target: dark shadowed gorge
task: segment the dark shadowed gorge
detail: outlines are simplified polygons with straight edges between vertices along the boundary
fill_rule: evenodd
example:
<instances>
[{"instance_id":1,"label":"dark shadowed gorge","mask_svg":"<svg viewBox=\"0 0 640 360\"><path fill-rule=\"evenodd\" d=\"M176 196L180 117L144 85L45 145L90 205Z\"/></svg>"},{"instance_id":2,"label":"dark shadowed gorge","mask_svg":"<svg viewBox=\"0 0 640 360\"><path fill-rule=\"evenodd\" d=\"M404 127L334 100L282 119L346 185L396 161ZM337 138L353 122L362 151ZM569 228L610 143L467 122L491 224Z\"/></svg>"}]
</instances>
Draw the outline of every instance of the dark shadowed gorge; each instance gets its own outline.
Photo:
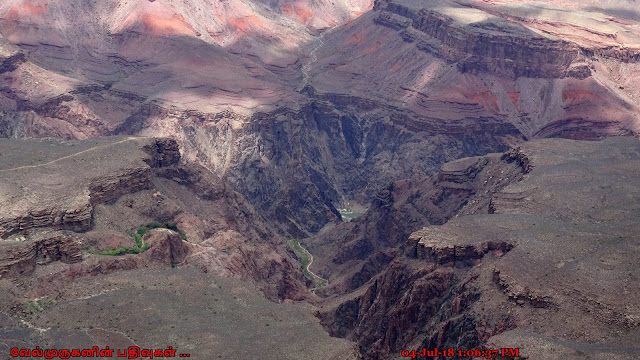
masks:
<instances>
[{"instance_id":1,"label":"dark shadowed gorge","mask_svg":"<svg viewBox=\"0 0 640 360\"><path fill-rule=\"evenodd\" d=\"M12 349L169 347L196 358L333 359L403 359L412 350L472 350L497 351L484 357L507 359L634 359L640 357L639 257L640 163L640 13L634 1L513 0L226 0L103 0L4 0L0 5L0 357L8 357ZM363 215L343 222L343 213Z\"/></svg>"}]
</instances>

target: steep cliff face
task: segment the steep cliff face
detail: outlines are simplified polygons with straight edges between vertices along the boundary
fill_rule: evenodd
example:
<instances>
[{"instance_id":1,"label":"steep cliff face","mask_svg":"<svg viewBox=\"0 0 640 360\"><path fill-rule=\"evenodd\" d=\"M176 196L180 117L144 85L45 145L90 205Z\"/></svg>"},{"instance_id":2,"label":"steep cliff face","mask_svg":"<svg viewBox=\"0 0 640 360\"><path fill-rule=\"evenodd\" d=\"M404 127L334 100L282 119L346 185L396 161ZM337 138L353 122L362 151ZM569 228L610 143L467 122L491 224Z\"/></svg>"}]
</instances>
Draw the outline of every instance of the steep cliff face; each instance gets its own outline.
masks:
<instances>
[{"instance_id":1,"label":"steep cliff face","mask_svg":"<svg viewBox=\"0 0 640 360\"><path fill-rule=\"evenodd\" d=\"M185 156L213 166L213 171L220 174L270 218L283 226L285 231L295 236L316 232L327 222L339 218L335 208L346 197L368 202L377 190L390 182L408 175L424 175L433 172L443 161L466 155L474 155L503 150L509 145L522 141L522 136L511 126L487 118L482 129L472 120L442 124L414 114L408 114L400 109L386 107L374 103L369 105L368 111L362 111L360 99L340 97L335 100L337 106L328 101L315 101L296 112L288 111L256 115L247 125L237 129L225 121L209 124L205 127L183 124Z\"/></svg>"},{"instance_id":2,"label":"steep cliff face","mask_svg":"<svg viewBox=\"0 0 640 360\"><path fill-rule=\"evenodd\" d=\"M371 0L162 1L7 0L0 3L0 138L98 139L84 142L30 141L26 147L15 141L0 141L0 243L8 255L0 260L0 276L18 279L21 273L33 275L43 293L49 294L84 277L150 267L187 266L198 271L252 281L271 300L312 298L324 306L319 315L331 333L358 341L367 358L393 357L406 347L474 347L489 344L517 347L519 340L532 355L545 344L565 343L564 354L585 352L585 342L619 346L638 330L637 309L609 295L622 288L626 298L636 296L633 237L637 226L629 214L636 214L636 143L627 142L590 145L560 142L535 142L501 155L489 155L537 138L560 137L591 140L640 133L640 41L636 8L627 1L384 0L372 5ZM176 224L190 243L174 232L157 230L143 237L152 247L145 253L115 259L88 253L132 245L129 233L153 221ZM319 233L303 242L315 256L314 270L329 280L329 285L312 293L282 235L300 238ZM352 223L341 223L336 206L350 200L369 205L369 213ZM572 324L564 334L561 325L584 315L596 324ZM172 139L104 138L111 135L164 136ZM619 175L618 186L607 174ZM559 284L546 279L558 274Z\"/></svg>"},{"instance_id":3,"label":"steep cliff face","mask_svg":"<svg viewBox=\"0 0 640 360\"><path fill-rule=\"evenodd\" d=\"M563 12L562 8L552 4L522 4L472 0L468 1L434 1L427 5L410 1L378 1L374 8L380 11L374 22L400 31L403 40L414 44L422 51L431 52L456 64L462 72L487 72L515 78L524 77L562 78L566 76L584 78L592 74L588 59L594 55L626 62L637 62L639 58L638 34L627 30L630 22L618 21L610 15L614 11L608 4L601 8L575 3L566 5L574 8L576 14L561 21L557 15ZM627 4L620 2L618 10L634 11ZM605 26L604 21L613 22L610 26Z\"/></svg>"},{"instance_id":4,"label":"steep cliff face","mask_svg":"<svg viewBox=\"0 0 640 360\"><path fill-rule=\"evenodd\" d=\"M473 349L481 347L491 335L500 333L515 326L514 318L507 314L474 314L470 311L474 303L481 297L481 293L474 283L478 276L470 273L468 268L441 267L405 259L400 261L394 261L383 274L370 283L367 289L358 296L345 302L328 312L321 312L320 318L333 336L344 336L360 343L364 358L391 359L400 358L402 350L442 349L454 348L459 349Z\"/></svg>"},{"instance_id":5,"label":"steep cliff face","mask_svg":"<svg viewBox=\"0 0 640 360\"><path fill-rule=\"evenodd\" d=\"M450 262L455 253L469 259L482 257L488 250L489 244L480 247L440 249L431 251L419 248L406 240L413 232L428 224L443 224L456 215L494 212L492 201L493 195L509 184L518 180L530 169L526 158L516 149L503 155L494 154L482 157L466 158L445 164L438 173L428 178L398 181L377 193L368 212L364 216L307 239L305 243L313 254L318 255L314 265L320 274L328 278L331 285L319 292L325 295L332 294L343 294L357 289L386 268L395 257L404 254L414 257L426 258L432 256L442 262ZM502 247L499 243L490 247Z\"/></svg>"},{"instance_id":6,"label":"steep cliff face","mask_svg":"<svg viewBox=\"0 0 640 360\"><path fill-rule=\"evenodd\" d=\"M61 233L54 233L52 234L40 235L35 239L19 240L15 243L7 242L2 242L2 257L0 260L0 277L15 277L19 275L31 275L35 269L36 265L44 265L56 261L60 261L68 264L82 261L82 253L81 244L70 235Z\"/></svg>"},{"instance_id":7,"label":"steep cliff face","mask_svg":"<svg viewBox=\"0 0 640 360\"><path fill-rule=\"evenodd\" d=\"M432 243L419 243L416 233L422 226L445 224L451 217L494 212L492 200L496 193L510 184L518 181L532 169L529 159L519 148L506 153L458 160L444 165L437 174L422 180L406 180L397 182L377 194L367 214L348 223L343 223L303 242L314 255L314 270L329 280L329 285L317 292L327 298L318 316L331 334L354 340L360 344L365 358L394 358L411 345L421 349L416 341L424 341L424 346L430 349L454 347L469 349L482 345L491 335L513 326L513 319L506 315L475 317L469 314L470 306L480 297L480 291L474 284L478 275L472 272L473 266L483 262L492 261L513 249L513 242L497 240L475 243L471 240L457 244L447 244L440 238Z\"/></svg>"},{"instance_id":8,"label":"steep cliff face","mask_svg":"<svg viewBox=\"0 0 640 360\"><path fill-rule=\"evenodd\" d=\"M560 140L532 141L499 157L503 165L490 175L491 162L480 171L474 170L479 159L465 159L445 165L438 177L448 188L467 189L476 181L485 182L500 178L494 192L467 193L467 204L454 208L444 225L430 225L416 231L395 246L403 250L390 255L386 265L373 272L369 280L341 296L337 289L349 289L339 284L344 268L327 265L315 270L330 279L319 317L332 334L358 341L366 358L398 358L403 349L461 349L518 347L522 358L553 358L558 351L569 358L579 359L588 348L596 358L637 356L640 350L624 344L638 332L637 309L619 298L620 290L629 296L636 291L629 286L637 275L631 264L636 255L628 246L633 243L638 229L632 218L639 205L637 199L626 195L638 186L635 175L640 167L638 140L620 138L597 143ZM354 268L373 261L362 261L355 252L345 251L337 245L348 239L343 229L336 227L309 243L335 238L336 252L349 253L345 260ZM365 217L352 221L364 227L381 208L372 208ZM433 191L433 184L425 183L417 186L424 194ZM320 265L329 263L319 251L315 257ZM514 179L508 164L520 170ZM386 226L400 225L400 219Z\"/></svg>"},{"instance_id":9,"label":"steep cliff face","mask_svg":"<svg viewBox=\"0 0 640 360\"><path fill-rule=\"evenodd\" d=\"M364 98L334 94L314 94L311 88L306 101L297 93L293 100L300 100L298 105L246 115L237 107L232 110L214 106L194 110L175 106L111 86L78 86L51 98L37 99L14 84L3 91L8 107L2 119L7 137L38 137L54 135L68 139L118 134L174 137L181 147L185 158L200 163L227 181L265 215L276 222L282 231L294 236L302 236L318 231L325 223L339 219L335 207L346 198L355 198L366 204L376 191L390 182L411 174L420 176L431 173L443 162L455 158L502 150L525 139L514 126L477 110L450 117L447 121ZM10 74L12 81L23 84L39 75L26 67ZM60 91L60 86L46 83L47 92Z\"/></svg>"},{"instance_id":10,"label":"steep cliff face","mask_svg":"<svg viewBox=\"0 0 640 360\"><path fill-rule=\"evenodd\" d=\"M592 74L585 61L580 49L576 44L558 39L547 38L533 32L525 27L479 10L450 3L448 7L421 8L410 3L380 2L375 5L380 12L374 22L401 31L402 40L412 43L421 51L432 52L450 62L455 63L462 72L486 72L513 78L523 77L560 78L567 76L585 78Z\"/></svg>"},{"instance_id":11,"label":"steep cliff face","mask_svg":"<svg viewBox=\"0 0 640 360\"><path fill-rule=\"evenodd\" d=\"M68 230L82 232L90 229L93 205L97 203L110 202L126 194L148 189L151 185L151 169L145 162L167 166L174 165L179 161L180 155L175 142L165 139L152 140L136 153L128 156L120 150L115 152L113 156L120 159L120 163L114 161L103 163L101 167L90 173L84 169L80 171L85 177L78 176L78 173L64 173L66 167L77 165L83 167L91 165L83 155L86 152L98 152L103 149L116 150L120 144L143 142L132 138L120 138L115 141L101 140L77 145L80 150L74 154L76 143L60 143L53 141L37 141L25 146L19 141L4 140L1 145L4 149L1 173L5 195L2 200L4 213L0 219L0 234L3 238L18 233L25 234L36 228ZM52 155L44 155L48 151L59 154L58 158L46 159ZM26 158L33 163L29 165L23 165L20 161ZM50 173L45 177L39 175L42 170Z\"/></svg>"},{"instance_id":12,"label":"steep cliff face","mask_svg":"<svg viewBox=\"0 0 640 360\"><path fill-rule=\"evenodd\" d=\"M264 214L275 222L285 233L300 236L315 232L329 221L339 219L335 208L345 198L356 198L366 203L379 188L408 174L423 175L431 173L444 161L462 156L467 156L502 150L524 139L512 125L476 113L474 118L457 118L453 121L443 122L396 107L357 97L334 95L322 95L296 110L288 108L246 116L230 111L211 113L172 109L158 105L142 106L132 114L114 131L121 134L135 134L150 135L160 133L177 138L185 158L200 163L224 179L245 196ZM113 90L94 88L76 96L82 99L115 97ZM127 100L123 100L123 109L132 106Z\"/></svg>"},{"instance_id":13,"label":"steep cliff face","mask_svg":"<svg viewBox=\"0 0 640 360\"><path fill-rule=\"evenodd\" d=\"M385 102L443 122L453 119L478 117L491 118L512 124L528 139L539 137L560 137L580 139L595 139L616 135L637 136L639 129L637 87L626 80L638 74L638 63L634 59L640 51L640 39L633 27L634 21L618 21L612 4L589 7L585 4L555 4L535 2L445 1L419 2L398 0L377 2L373 11L362 16L349 25L327 34L315 54L317 59L309 71L308 85L321 94L348 94ZM562 6L571 6L572 11L566 12ZM624 8L629 4L620 1L619 7Z\"/></svg>"}]
</instances>

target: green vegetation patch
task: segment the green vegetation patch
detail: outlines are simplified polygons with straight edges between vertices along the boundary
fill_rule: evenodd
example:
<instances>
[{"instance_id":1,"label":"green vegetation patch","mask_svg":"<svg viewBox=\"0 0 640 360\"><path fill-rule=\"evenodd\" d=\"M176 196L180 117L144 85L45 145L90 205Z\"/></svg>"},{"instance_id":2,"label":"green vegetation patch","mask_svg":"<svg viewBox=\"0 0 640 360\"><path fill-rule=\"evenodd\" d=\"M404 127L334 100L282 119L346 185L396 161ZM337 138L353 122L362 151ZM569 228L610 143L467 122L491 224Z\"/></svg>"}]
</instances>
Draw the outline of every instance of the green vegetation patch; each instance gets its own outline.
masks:
<instances>
[{"instance_id":1,"label":"green vegetation patch","mask_svg":"<svg viewBox=\"0 0 640 360\"><path fill-rule=\"evenodd\" d=\"M140 244L140 246L136 245L137 246L121 246L115 249L109 249L101 251L90 251L91 253L99 255L120 256L128 254L138 254L144 252L150 248L150 244Z\"/></svg>"},{"instance_id":2,"label":"green vegetation patch","mask_svg":"<svg viewBox=\"0 0 640 360\"><path fill-rule=\"evenodd\" d=\"M308 269L308 267L311 262L311 257L309 253L301 245L299 239L294 239L289 242L290 246L298 258L301 263L302 267L302 271L304 275L307 279L311 280L316 288L326 286L326 280L318 277L311 273Z\"/></svg>"},{"instance_id":3,"label":"green vegetation patch","mask_svg":"<svg viewBox=\"0 0 640 360\"><path fill-rule=\"evenodd\" d=\"M54 303L52 299L47 296L40 298L30 301L27 302L27 307L31 313L39 313L44 311L51 307Z\"/></svg>"},{"instance_id":4,"label":"green vegetation patch","mask_svg":"<svg viewBox=\"0 0 640 360\"><path fill-rule=\"evenodd\" d=\"M302 265L302 271L306 278L313 281L315 280L315 277L309 272L307 268L309 265L311 260L309 254L302 248L298 239L290 240L290 246L300 261Z\"/></svg>"},{"instance_id":5,"label":"green vegetation patch","mask_svg":"<svg viewBox=\"0 0 640 360\"><path fill-rule=\"evenodd\" d=\"M179 229L175 223L169 222L163 223L155 222L151 222L136 229L135 233L129 233L136 244L133 246L121 246L115 249L110 249L99 251L91 250L90 253L99 255L120 256L130 254L138 254L150 249L150 244L144 243L143 236L153 229L160 228L165 228L179 233L181 237L185 242L187 239L186 234Z\"/></svg>"}]
</instances>

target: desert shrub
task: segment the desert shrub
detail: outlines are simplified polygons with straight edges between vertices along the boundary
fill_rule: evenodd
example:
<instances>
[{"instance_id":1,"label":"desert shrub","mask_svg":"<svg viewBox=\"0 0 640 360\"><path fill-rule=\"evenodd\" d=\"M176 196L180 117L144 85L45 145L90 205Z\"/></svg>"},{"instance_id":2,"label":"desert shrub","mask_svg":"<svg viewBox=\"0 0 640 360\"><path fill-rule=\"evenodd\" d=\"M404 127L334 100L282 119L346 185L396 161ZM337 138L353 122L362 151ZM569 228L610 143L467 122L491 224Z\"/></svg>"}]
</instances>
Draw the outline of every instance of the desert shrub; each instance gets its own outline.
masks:
<instances>
[{"instance_id":1,"label":"desert shrub","mask_svg":"<svg viewBox=\"0 0 640 360\"><path fill-rule=\"evenodd\" d=\"M145 226L142 226L137 229L137 234L142 236L149 232L150 230L150 228Z\"/></svg>"},{"instance_id":2,"label":"desert shrub","mask_svg":"<svg viewBox=\"0 0 640 360\"><path fill-rule=\"evenodd\" d=\"M142 247L143 243L143 240L141 235L139 234L134 234L134 236L133 237L137 247Z\"/></svg>"},{"instance_id":3,"label":"desert shrub","mask_svg":"<svg viewBox=\"0 0 640 360\"><path fill-rule=\"evenodd\" d=\"M179 230L176 224L171 222L167 222L165 225L166 228L176 232L179 232Z\"/></svg>"},{"instance_id":4,"label":"desert shrub","mask_svg":"<svg viewBox=\"0 0 640 360\"><path fill-rule=\"evenodd\" d=\"M187 241L187 237L185 233L180 230L174 222L167 222L163 224L157 222L151 222L144 226L140 226L135 233L129 231L129 234L133 239L136 245L132 246L121 246L115 249L109 249L101 251L88 251L91 253L99 255L120 256L128 254L138 254L150 249L150 244L144 243L143 236L153 229L160 228L166 228L180 234L181 238L185 241Z\"/></svg>"}]
</instances>

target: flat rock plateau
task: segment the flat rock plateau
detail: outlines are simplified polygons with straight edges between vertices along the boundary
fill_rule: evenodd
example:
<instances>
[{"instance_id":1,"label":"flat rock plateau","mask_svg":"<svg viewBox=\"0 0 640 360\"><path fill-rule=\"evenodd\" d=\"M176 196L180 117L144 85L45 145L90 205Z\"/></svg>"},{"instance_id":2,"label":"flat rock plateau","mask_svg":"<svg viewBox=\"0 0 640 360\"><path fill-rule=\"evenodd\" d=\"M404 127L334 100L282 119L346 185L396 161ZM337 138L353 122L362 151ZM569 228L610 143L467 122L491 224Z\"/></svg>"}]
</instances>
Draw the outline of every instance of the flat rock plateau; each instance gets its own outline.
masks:
<instances>
[{"instance_id":1,"label":"flat rock plateau","mask_svg":"<svg viewBox=\"0 0 640 360\"><path fill-rule=\"evenodd\" d=\"M640 11L634 0L268 0L4 0L0 2L0 359L13 348L172 346L197 358L336 359L400 359L404 350L431 348L464 350L518 348L521 359L640 359L639 255L640 173Z\"/></svg>"}]
</instances>

